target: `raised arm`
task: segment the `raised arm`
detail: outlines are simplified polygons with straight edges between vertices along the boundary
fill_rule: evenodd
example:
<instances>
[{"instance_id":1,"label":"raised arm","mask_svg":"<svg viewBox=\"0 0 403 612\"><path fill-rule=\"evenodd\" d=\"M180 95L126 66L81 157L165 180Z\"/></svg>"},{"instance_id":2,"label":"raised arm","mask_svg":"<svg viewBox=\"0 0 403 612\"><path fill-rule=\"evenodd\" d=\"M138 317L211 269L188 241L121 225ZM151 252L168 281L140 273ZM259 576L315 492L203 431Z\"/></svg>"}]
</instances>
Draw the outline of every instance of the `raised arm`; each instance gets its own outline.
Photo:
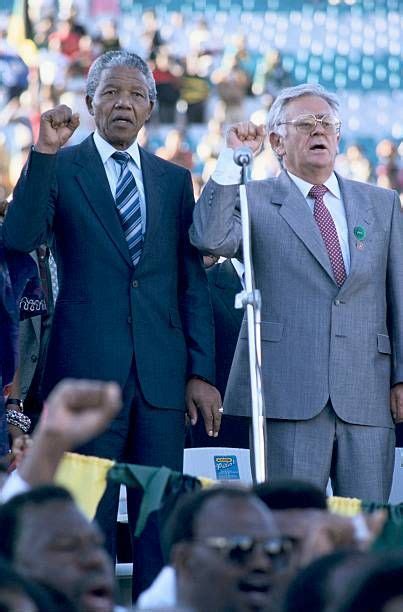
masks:
<instances>
[{"instance_id":1,"label":"raised arm","mask_svg":"<svg viewBox=\"0 0 403 612\"><path fill-rule=\"evenodd\" d=\"M57 189L55 172L57 160L57 152L68 140L79 124L79 118L77 114L73 114L70 108L63 104L42 114L38 140L30 155L17 184L4 223L3 236L6 247L25 252L29 252L37 248L40 244L49 243L51 238L55 203L57 196Z\"/></svg>"},{"instance_id":2,"label":"raised arm","mask_svg":"<svg viewBox=\"0 0 403 612\"><path fill-rule=\"evenodd\" d=\"M255 155L261 150L265 135L265 126L257 126L251 122L242 122L229 127L226 137L226 148L221 154L218 161L216 170L203 191L194 211L193 222L190 231L190 239L193 245L201 251L227 257L236 256L241 247L241 225L239 195L239 188L240 170L233 161L233 151L240 147L249 147Z\"/></svg>"},{"instance_id":3,"label":"raised arm","mask_svg":"<svg viewBox=\"0 0 403 612\"><path fill-rule=\"evenodd\" d=\"M110 422L117 414L121 406L121 392L117 384L85 380L66 380L59 383L48 397L45 408L34 434L31 447L25 457L19 469L20 476L31 486L52 482L53 478L64 452L71 451L104 431Z\"/></svg>"}]
</instances>

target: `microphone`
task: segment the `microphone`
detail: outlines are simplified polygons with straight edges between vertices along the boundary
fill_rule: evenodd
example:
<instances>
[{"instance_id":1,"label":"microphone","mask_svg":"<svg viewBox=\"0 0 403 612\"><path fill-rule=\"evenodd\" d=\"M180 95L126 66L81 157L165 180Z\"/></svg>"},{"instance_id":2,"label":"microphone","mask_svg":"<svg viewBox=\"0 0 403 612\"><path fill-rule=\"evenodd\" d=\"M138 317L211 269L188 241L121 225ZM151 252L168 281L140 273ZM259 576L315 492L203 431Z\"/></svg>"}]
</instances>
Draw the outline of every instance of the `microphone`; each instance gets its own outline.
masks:
<instances>
[{"instance_id":1,"label":"microphone","mask_svg":"<svg viewBox=\"0 0 403 612\"><path fill-rule=\"evenodd\" d=\"M248 147L240 147L234 150L233 158L235 163L240 166L246 166L248 165L252 162L253 156L252 150Z\"/></svg>"}]
</instances>

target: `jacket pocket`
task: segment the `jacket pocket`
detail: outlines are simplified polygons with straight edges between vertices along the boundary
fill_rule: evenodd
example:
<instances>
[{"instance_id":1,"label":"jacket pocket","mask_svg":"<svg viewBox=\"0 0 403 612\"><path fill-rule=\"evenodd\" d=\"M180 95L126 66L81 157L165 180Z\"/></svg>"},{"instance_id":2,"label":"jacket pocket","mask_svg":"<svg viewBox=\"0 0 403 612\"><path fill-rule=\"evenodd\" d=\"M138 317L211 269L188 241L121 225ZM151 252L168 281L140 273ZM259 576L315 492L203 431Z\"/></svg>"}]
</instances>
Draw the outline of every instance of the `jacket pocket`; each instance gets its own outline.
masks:
<instances>
[{"instance_id":1,"label":"jacket pocket","mask_svg":"<svg viewBox=\"0 0 403 612\"><path fill-rule=\"evenodd\" d=\"M274 322L266 321L261 321L261 338L263 341L278 342L281 340L283 334L283 330L284 326L283 323ZM241 338L248 338L247 324L246 319L242 324L240 335Z\"/></svg>"},{"instance_id":2,"label":"jacket pocket","mask_svg":"<svg viewBox=\"0 0 403 612\"><path fill-rule=\"evenodd\" d=\"M382 353L383 354L391 354L391 348L390 339L388 335L384 334L377 334L377 344L378 352Z\"/></svg>"}]
</instances>

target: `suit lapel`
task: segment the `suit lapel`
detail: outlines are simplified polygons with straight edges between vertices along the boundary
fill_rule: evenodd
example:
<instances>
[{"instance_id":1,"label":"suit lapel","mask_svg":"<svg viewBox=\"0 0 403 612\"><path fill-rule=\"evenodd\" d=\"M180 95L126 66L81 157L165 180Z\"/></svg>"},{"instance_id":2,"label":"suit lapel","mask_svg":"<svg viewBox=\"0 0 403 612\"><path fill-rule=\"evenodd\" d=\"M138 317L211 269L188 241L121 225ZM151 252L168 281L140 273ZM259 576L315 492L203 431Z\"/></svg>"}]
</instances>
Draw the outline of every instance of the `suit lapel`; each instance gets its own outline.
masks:
<instances>
[{"instance_id":1,"label":"suit lapel","mask_svg":"<svg viewBox=\"0 0 403 612\"><path fill-rule=\"evenodd\" d=\"M93 211L111 240L114 242L117 248L127 263L132 267L132 263L128 247L116 208L114 199L112 195L103 164L94 143L92 134L78 146L75 161L77 169L75 176L83 191Z\"/></svg>"},{"instance_id":2,"label":"suit lapel","mask_svg":"<svg viewBox=\"0 0 403 612\"><path fill-rule=\"evenodd\" d=\"M354 279L356 275L368 261L369 251L368 246L371 240L371 234L370 227L373 221L373 205L362 189L355 182L346 180L337 175L341 193L345 209L348 228L350 257L350 272L343 286L348 286ZM365 236L362 241L357 239L353 231L358 228L365 230Z\"/></svg>"},{"instance_id":3,"label":"suit lapel","mask_svg":"<svg viewBox=\"0 0 403 612\"><path fill-rule=\"evenodd\" d=\"M272 197L272 203L281 205L279 213L324 269L334 282L335 282L329 258L321 234L305 199L298 188L288 176L284 170L276 181Z\"/></svg>"},{"instance_id":4,"label":"suit lapel","mask_svg":"<svg viewBox=\"0 0 403 612\"><path fill-rule=\"evenodd\" d=\"M138 265L141 265L143 258L147 260L147 254L151 254L155 247L153 240L154 235L160 225L160 219L164 206L164 199L166 199L166 195L170 190L166 174L164 165L159 158L151 154L140 148L141 166L144 186L146 205L146 230L144 238L144 245L141 257Z\"/></svg>"}]
</instances>

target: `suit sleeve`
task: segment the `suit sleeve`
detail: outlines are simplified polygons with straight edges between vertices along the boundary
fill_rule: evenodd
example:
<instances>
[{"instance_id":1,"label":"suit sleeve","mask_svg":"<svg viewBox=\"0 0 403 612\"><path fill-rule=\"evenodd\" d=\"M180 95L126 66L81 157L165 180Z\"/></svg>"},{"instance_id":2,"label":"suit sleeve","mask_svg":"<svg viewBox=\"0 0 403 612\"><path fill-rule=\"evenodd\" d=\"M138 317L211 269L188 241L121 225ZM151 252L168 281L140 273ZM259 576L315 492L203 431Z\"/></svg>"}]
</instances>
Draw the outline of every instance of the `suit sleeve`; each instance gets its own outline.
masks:
<instances>
[{"instance_id":1,"label":"suit sleeve","mask_svg":"<svg viewBox=\"0 0 403 612\"><path fill-rule=\"evenodd\" d=\"M181 232L182 238L180 247L179 270L179 305L187 344L188 356L188 362L187 375L197 375L214 384L215 378L214 330L211 302L206 275L203 268L200 255L196 249L192 246L189 240L189 228L192 221L192 215L194 207L194 200L190 174L187 171L184 184L182 205Z\"/></svg>"},{"instance_id":2,"label":"suit sleeve","mask_svg":"<svg viewBox=\"0 0 403 612\"><path fill-rule=\"evenodd\" d=\"M403 214L397 192L394 197L389 244L387 279L387 300L388 322L389 334L391 338L392 350L392 367L391 386L403 382Z\"/></svg>"},{"instance_id":3,"label":"suit sleeve","mask_svg":"<svg viewBox=\"0 0 403 612\"><path fill-rule=\"evenodd\" d=\"M8 248L29 253L42 244L50 243L54 213L54 203L56 199L56 185L55 172L57 155L50 155L42 154L32 150L14 191L13 198L9 206L4 223L4 243Z\"/></svg>"},{"instance_id":4,"label":"suit sleeve","mask_svg":"<svg viewBox=\"0 0 403 612\"><path fill-rule=\"evenodd\" d=\"M194 210L193 223L190 229L190 241L198 250L229 258L240 255L242 237L239 192L239 185L220 185L210 178Z\"/></svg>"}]
</instances>

